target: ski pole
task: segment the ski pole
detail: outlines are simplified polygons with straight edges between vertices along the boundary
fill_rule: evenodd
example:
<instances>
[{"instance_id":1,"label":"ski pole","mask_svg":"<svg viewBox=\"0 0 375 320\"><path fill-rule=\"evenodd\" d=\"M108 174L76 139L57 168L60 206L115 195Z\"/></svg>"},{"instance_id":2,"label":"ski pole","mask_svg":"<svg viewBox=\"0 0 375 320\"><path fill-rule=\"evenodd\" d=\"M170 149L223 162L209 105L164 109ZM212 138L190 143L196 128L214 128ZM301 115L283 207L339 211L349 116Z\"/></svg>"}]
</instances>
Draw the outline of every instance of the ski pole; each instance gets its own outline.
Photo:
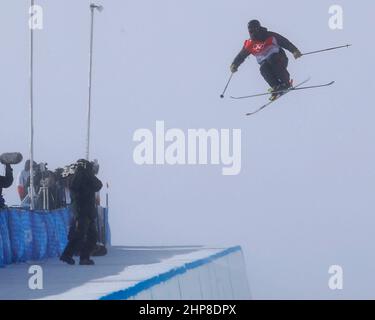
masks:
<instances>
[{"instance_id":1,"label":"ski pole","mask_svg":"<svg viewBox=\"0 0 375 320\"><path fill-rule=\"evenodd\" d=\"M303 55L301 56L307 55L323 52L337 49L351 46L351 44L346 44L348 45L344 45L330 48L314 51L309 52L301 54Z\"/></svg>"},{"instance_id":2,"label":"ski pole","mask_svg":"<svg viewBox=\"0 0 375 320\"><path fill-rule=\"evenodd\" d=\"M221 93L220 98L224 98L224 95L229 85L229 83L230 83L234 73L231 73L231 74L227 83L224 89L222 95Z\"/></svg>"}]
</instances>

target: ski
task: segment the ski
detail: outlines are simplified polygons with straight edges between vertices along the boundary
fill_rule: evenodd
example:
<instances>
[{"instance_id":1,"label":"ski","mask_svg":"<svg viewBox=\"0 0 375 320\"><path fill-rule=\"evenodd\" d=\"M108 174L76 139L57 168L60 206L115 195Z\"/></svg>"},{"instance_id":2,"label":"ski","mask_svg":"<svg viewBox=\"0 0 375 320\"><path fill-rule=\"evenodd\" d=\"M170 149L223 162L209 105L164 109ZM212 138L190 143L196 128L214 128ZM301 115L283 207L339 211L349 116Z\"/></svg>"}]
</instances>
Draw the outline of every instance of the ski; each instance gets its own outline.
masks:
<instances>
[{"instance_id":1,"label":"ski","mask_svg":"<svg viewBox=\"0 0 375 320\"><path fill-rule=\"evenodd\" d=\"M286 90L276 91L273 93L282 93L291 90L301 90L308 89L319 88L329 86L335 83L335 81L330 81L332 82L316 85L299 87L295 86L291 88ZM231 96L232 99L244 99L256 97L261 96L269 95L272 93L268 92L266 93L261 93L252 95L235 97L236 96Z\"/></svg>"},{"instance_id":2,"label":"ski","mask_svg":"<svg viewBox=\"0 0 375 320\"><path fill-rule=\"evenodd\" d=\"M292 87L286 90L282 91L282 95L281 95L274 100L270 101L259 108L252 112L246 113L246 116L249 116L254 114L260 111L268 106L279 99L280 98L284 96L289 92L293 90L295 90L300 87L304 84L310 80L310 78L307 78L307 79Z\"/></svg>"}]
</instances>

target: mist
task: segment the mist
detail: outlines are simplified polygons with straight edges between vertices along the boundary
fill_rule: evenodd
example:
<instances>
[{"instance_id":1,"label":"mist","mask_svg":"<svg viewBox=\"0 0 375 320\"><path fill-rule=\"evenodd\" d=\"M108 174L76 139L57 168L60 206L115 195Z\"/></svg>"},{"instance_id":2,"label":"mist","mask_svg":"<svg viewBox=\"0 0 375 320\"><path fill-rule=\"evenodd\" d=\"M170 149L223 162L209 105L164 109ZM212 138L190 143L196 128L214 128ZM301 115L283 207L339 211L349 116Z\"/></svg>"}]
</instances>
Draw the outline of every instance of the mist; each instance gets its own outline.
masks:
<instances>
[{"instance_id":1,"label":"mist","mask_svg":"<svg viewBox=\"0 0 375 320\"><path fill-rule=\"evenodd\" d=\"M109 193L110 221L113 245L203 245L212 246L241 245L245 254L252 296L256 299L344 299L374 298L375 266L375 225L373 193L375 185L375 128L373 124L375 112L371 97L374 87L374 44L366 38L373 23L374 2L359 3L347 0L302 2L288 0L255 2L240 0L197 1L147 0L132 1L100 0L105 10L95 15L91 158L100 160L100 179L110 187L101 194ZM44 12L44 28L35 32L35 161L47 163L51 169L71 163L85 156L88 61L90 19L89 0L37 0ZM29 147L28 54L29 47L28 12L29 2L5 0L0 14L1 46L1 152L20 151L28 159ZM221 175L221 165L137 165L132 156L137 143L133 141L134 132L141 128L154 130L156 121L164 121L166 129L241 129L241 169L238 175ZM229 66L247 38L247 21L257 18L266 27L287 37L303 52L349 43L354 44L350 48L294 59L289 53L289 71L296 83L311 76L310 84L337 81L332 87L291 93L253 117L246 117L245 113L254 110L266 101L265 97L236 101L230 99L229 95L243 95L267 91L267 86L260 74L254 56L246 60L232 80L225 99L219 97L230 74ZM344 271L344 290L331 291L328 286L330 265L340 265ZM329 7L334 4L342 6L344 15L343 30L329 29ZM3 192L8 205L19 204L15 183ZM15 176L22 170L23 164L14 167Z\"/></svg>"}]
</instances>

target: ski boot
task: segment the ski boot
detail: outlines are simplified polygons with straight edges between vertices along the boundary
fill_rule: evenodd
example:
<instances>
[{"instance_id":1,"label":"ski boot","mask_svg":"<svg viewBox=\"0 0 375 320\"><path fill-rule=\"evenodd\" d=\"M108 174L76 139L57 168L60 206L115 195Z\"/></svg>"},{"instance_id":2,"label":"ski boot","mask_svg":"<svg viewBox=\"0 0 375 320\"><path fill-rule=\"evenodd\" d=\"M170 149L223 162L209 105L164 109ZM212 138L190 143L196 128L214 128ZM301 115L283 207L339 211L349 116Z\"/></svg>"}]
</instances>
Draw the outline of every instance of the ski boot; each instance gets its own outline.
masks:
<instances>
[{"instance_id":1,"label":"ski boot","mask_svg":"<svg viewBox=\"0 0 375 320\"><path fill-rule=\"evenodd\" d=\"M277 85L269 90L271 94L270 98L269 99L270 101L274 101L275 100L281 96L289 89L293 86L293 80L291 80L287 83L282 83L278 85Z\"/></svg>"}]
</instances>

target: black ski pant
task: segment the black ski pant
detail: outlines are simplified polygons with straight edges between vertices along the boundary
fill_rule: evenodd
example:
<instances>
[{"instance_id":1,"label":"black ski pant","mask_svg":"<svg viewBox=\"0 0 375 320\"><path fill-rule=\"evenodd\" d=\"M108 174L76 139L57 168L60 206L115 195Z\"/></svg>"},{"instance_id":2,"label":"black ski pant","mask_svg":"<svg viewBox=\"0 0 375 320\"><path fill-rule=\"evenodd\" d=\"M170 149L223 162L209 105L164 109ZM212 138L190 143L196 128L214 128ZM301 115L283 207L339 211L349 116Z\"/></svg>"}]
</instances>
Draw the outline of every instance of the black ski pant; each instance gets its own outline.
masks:
<instances>
[{"instance_id":1,"label":"black ski pant","mask_svg":"<svg viewBox=\"0 0 375 320\"><path fill-rule=\"evenodd\" d=\"M262 63L260 67L260 71L263 77L269 85L273 88L278 85L283 84L288 84L290 80L290 75L287 69L288 63L288 59L284 51L280 51L279 53L275 53Z\"/></svg>"},{"instance_id":2,"label":"black ski pant","mask_svg":"<svg viewBox=\"0 0 375 320\"><path fill-rule=\"evenodd\" d=\"M97 228L95 220L90 218L86 216L79 216L74 218L73 219L70 228L68 238L68 243L63 253L63 256L71 257L75 254L79 252L81 260L89 258L96 246L97 240Z\"/></svg>"}]
</instances>

